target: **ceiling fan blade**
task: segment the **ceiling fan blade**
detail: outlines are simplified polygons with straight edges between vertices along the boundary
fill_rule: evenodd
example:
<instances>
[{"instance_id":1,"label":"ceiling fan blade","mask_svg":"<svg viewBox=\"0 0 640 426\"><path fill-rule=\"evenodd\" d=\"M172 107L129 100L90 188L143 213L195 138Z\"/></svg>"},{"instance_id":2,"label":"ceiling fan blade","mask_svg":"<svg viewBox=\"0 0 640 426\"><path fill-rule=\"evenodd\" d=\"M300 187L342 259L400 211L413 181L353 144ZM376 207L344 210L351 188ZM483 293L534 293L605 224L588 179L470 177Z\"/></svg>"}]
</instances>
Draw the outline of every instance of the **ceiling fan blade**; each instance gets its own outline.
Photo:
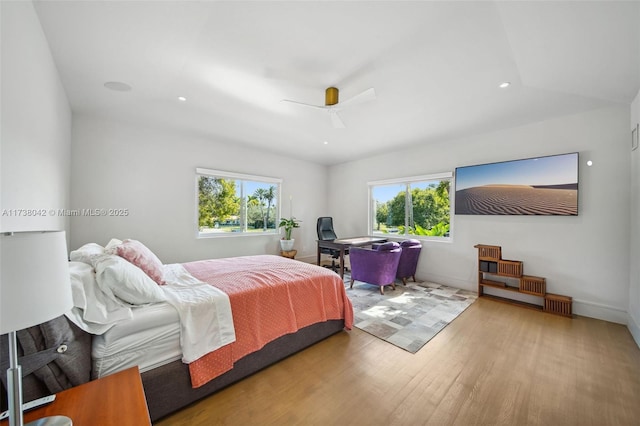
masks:
<instances>
[{"instance_id":1,"label":"ceiling fan blade","mask_svg":"<svg viewBox=\"0 0 640 426\"><path fill-rule=\"evenodd\" d=\"M376 94L374 88L370 88L346 100L339 103L342 108L348 105L352 105L369 101L376 99Z\"/></svg>"},{"instance_id":2,"label":"ceiling fan blade","mask_svg":"<svg viewBox=\"0 0 640 426\"><path fill-rule=\"evenodd\" d=\"M335 109L330 109L329 112L331 120L331 122L334 128L345 128L345 126L343 122Z\"/></svg>"},{"instance_id":3,"label":"ceiling fan blade","mask_svg":"<svg viewBox=\"0 0 640 426\"><path fill-rule=\"evenodd\" d=\"M292 100L284 99L280 101L282 102L286 102L304 106L319 109L327 109L327 107L325 106L310 104L305 103Z\"/></svg>"}]
</instances>

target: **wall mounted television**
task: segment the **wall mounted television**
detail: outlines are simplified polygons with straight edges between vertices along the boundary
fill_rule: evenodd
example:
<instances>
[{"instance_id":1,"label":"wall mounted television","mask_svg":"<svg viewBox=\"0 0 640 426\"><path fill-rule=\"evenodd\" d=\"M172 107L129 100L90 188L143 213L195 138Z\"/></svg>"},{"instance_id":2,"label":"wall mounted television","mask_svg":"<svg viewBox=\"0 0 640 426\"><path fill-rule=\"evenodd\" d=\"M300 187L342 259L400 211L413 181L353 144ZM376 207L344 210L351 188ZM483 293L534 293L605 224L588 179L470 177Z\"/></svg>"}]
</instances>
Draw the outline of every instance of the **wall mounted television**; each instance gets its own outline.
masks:
<instances>
[{"instance_id":1,"label":"wall mounted television","mask_svg":"<svg viewBox=\"0 0 640 426\"><path fill-rule=\"evenodd\" d=\"M553 215L572 216L578 214L578 153L571 153L461 167L456 168L455 179L455 215Z\"/></svg>"}]
</instances>

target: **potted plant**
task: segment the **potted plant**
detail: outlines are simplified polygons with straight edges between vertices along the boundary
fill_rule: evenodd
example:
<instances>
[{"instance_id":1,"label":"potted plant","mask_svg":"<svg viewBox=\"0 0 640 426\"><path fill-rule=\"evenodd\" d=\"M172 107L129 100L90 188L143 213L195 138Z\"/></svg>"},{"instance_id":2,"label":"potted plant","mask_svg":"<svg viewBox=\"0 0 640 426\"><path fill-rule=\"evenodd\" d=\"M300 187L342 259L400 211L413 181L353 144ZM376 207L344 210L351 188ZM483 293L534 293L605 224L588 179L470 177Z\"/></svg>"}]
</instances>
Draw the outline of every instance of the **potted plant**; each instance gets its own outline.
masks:
<instances>
[{"instance_id":1,"label":"potted plant","mask_svg":"<svg viewBox=\"0 0 640 426\"><path fill-rule=\"evenodd\" d=\"M282 251L292 251L294 243L295 240L291 238L292 228L299 228L300 221L292 217L290 218L282 218L279 224L279 228L283 227L285 231L285 235L280 241Z\"/></svg>"}]
</instances>

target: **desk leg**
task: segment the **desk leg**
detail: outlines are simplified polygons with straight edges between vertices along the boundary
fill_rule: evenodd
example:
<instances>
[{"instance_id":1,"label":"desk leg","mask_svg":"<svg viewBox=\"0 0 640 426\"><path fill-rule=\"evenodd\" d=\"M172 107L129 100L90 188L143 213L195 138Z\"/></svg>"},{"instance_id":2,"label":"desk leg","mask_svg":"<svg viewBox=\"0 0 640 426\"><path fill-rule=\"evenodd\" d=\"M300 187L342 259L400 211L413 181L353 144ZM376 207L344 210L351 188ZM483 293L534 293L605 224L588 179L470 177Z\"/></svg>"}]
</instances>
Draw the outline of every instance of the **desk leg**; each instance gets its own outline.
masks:
<instances>
[{"instance_id":1,"label":"desk leg","mask_svg":"<svg viewBox=\"0 0 640 426\"><path fill-rule=\"evenodd\" d=\"M341 248L340 251L340 275L341 279L344 279L344 252L345 252L344 248Z\"/></svg>"},{"instance_id":2,"label":"desk leg","mask_svg":"<svg viewBox=\"0 0 640 426\"><path fill-rule=\"evenodd\" d=\"M320 265L321 257L321 253L320 244L318 241L317 246L317 263L315 263L319 266Z\"/></svg>"}]
</instances>

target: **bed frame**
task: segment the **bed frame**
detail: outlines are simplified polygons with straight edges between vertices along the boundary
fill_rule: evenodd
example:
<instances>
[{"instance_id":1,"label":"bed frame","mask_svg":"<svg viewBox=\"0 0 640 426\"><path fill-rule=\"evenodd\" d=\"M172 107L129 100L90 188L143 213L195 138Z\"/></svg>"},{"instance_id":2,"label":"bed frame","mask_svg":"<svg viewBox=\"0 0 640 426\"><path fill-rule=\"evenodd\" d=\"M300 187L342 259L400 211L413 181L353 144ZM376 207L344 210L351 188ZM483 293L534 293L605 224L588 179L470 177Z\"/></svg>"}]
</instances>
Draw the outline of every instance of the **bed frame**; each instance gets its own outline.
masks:
<instances>
[{"instance_id":1,"label":"bed frame","mask_svg":"<svg viewBox=\"0 0 640 426\"><path fill-rule=\"evenodd\" d=\"M317 323L301 329L295 333L285 335L267 344L260 350L244 357L236 362L233 369L198 388L191 388L188 366L179 360L143 373L142 378L151 419L155 421L244 378L316 343L343 330L344 326L344 320L330 320L325 322Z\"/></svg>"},{"instance_id":2,"label":"bed frame","mask_svg":"<svg viewBox=\"0 0 640 426\"><path fill-rule=\"evenodd\" d=\"M141 374L151 420L155 421L275 363L324 339L343 330L345 320L330 320L325 322L317 323L281 337L267 344L261 349L242 358L235 363L233 369L214 379L199 388L192 388L188 366L179 360L145 372ZM64 317L28 329L31 335L37 334L34 340L25 334L23 338L37 341L33 346L36 352L64 342L70 349L44 367L26 376L23 380L23 393L25 402L63 390L50 390L52 380L64 388L75 386L89 380L91 365L91 336L78 328ZM1 408L6 409L6 392L4 386L0 386ZM8 354L6 346L0 342L0 356L3 362Z\"/></svg>"}]
</instances>

